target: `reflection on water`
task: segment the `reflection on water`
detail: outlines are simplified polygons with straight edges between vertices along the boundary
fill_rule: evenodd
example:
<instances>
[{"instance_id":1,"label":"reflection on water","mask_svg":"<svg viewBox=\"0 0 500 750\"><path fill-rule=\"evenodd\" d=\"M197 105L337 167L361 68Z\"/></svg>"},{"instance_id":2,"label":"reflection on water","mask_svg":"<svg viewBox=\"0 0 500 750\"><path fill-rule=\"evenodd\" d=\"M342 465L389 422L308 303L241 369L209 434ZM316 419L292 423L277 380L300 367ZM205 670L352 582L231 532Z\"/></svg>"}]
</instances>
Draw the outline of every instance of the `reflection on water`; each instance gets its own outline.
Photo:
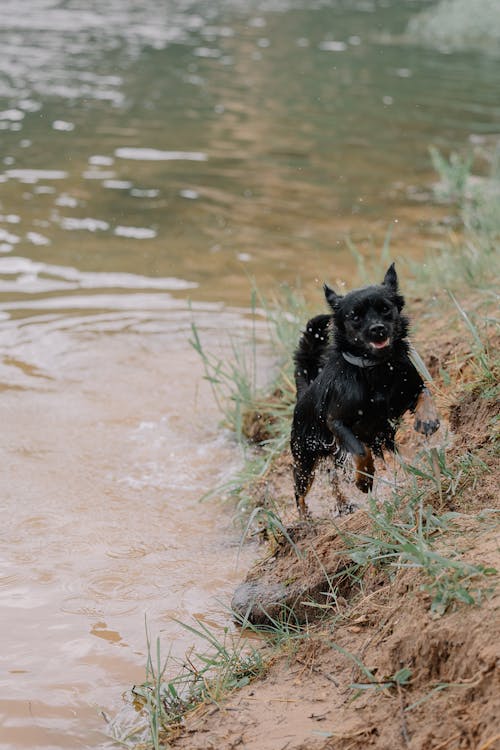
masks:
<instances>
[{"instance_id":1,"label":"reflection on water","mask_svg":"<svg viewBox=\"0 0 500 750\"><path fill-rule=\"evenodd\" d=\"M116 271L183 278L199 284L197 299L221 298L237 305L247 298L247 271L264 287L301 278L306 285L337 275L351 265L344 243L347 235L369 251L371 236L379 247L389 225L394 223L393 242L398 252L417 252L436 210L428 205L430 174L428 145L465 145L470 134L483 135L498 129L497 69L495 61L471 55L448 55L411 46L402 34L410 17L421 5L394 0L353 2L280 0L226 1L164 0L62 3L58 0L10 0L0 7L0 124L3 146L2 215L19 215L15 243L2 238L0 250L38 259L43 242L43 260L89 271Z\"/></svg>"},{"instance_id":2,"label":"reflection on water","mask_svg":"<svg viewBox=\"0 0 500 750\"><path fill-rule=\"evenodd\" d=\"M174 278L154 278L125 273L87 272L81 272L74 268L63 266L56 266L42 262L35 262L26 258L10 256L0 257L0 276L6 276L6 280L0 279L0 292L14 292L21 288L23 293L81 289L91 289L95 291L104 288L125 289L178 290L187 290L197 287L196 283ZM39 307L45 304L52 304L52 300L48 301L38 300L34 307ZM10 308L10 303L6 302L4 306L5 311ZM74 305L73 297L69 306ZM39 239L38 244L44 244ZM15 309L20 306L14 305Z\"/></svg>"},{"instance_id":3,"label":"reflection on water","mask_svg":"<svg viewBox=\"0 0 500 750\"><path fill-rule=\"evenodd\" d=\"M396 252L417 255L430 223L442 210L429 204L428 145L457 147L473 135L476 142L499 127L497 63L477 55L447 55L413 47L403 35L408 19L421 5L393 0L212 0L107 0L4 0L0 5L0 401L2 432L0 597L4 612L1 686L2 749L105 747L101 709L112 714L121 706L121 691L144 676L144 616L180 654L189 640L172 619L198 614L220 626L225 622L222 605L238 575L234 570L236 534L216 502L199 506L197 499L237 460L230 443L217 432L217 416L199 365L187 342L193 315L211 347L218 346L228 330L244 330L247 317L234 306L247 305L250 274L264 290L301 279L306 288L350 270L346 236L368 251L380 245L390 224Z\"/></svg>"}]
</instances>

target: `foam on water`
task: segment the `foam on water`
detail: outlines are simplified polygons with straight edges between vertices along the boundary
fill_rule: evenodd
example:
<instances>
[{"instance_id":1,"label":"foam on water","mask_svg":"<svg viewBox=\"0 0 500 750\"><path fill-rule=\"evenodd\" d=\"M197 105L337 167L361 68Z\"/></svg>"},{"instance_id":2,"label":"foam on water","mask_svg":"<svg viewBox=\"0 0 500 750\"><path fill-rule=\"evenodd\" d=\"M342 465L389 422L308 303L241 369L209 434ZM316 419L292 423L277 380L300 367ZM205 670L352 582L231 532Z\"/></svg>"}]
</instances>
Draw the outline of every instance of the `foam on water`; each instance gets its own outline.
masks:
<instances>
[{"instance_id":1,"label":"foam on water","mask_svg":"<svg viewBox=\"0 0 500 750\"><path fill-rule=\"evenodd\" d=\"M35 291L36 283L45 284L49 283L46 277L50 277L51 289L56 290L61 283L60 288L68 288L67 282L72 282L71 288L97 290L104 288L125 289L129 290L142 289L178 291L192 289L198 287L197 283L171 277L147 277L134 274L114 272L84 272L75 268L34 261L28 258L13 256L0 257L0 276L16 276L12 282L0 281L2 291L7 291L15 286L18 291ZM68 304L74 304L73 296ZM8 309L8 301L3 308ZM25 281L29 280L29 289Z\"/></svg>"},{"instance_id":2,"label":"foam on water","mask_svg":"<svg viewBox=\"0 0 500 750\"><path fill-rule=\"evenodd\" d=\"M5 172L6 177L10 179L16 179L22 182L31 184L39 181L40 180L64 180L68 175L67 171L60 170L38 169L10 169Z\"/></svg>"},{"instance_id":3,"label":"foam on water","mask_svg":"<svg viewBox=\"0 0 500 750\"><path fill-rule=\"evenodd\" d=\"M151 239L157 236L156 231L150 228L141 227L125 226L117 226L114 230L114 234L118 236L127 238L132 239Z\"/></svg>"},{"instance_id":4,"label":"foam on water","mask_svg":"<svg viewBox=\"0 0 500 750\"><path fill-rule=\"evenodd\" d=\"M115 149L115 156L119 158L126 159L145 161L206 161L208 157L205 153L192 151L167 151L150 148L140 148L123 147Z\"/></svg>"}]
</instances>

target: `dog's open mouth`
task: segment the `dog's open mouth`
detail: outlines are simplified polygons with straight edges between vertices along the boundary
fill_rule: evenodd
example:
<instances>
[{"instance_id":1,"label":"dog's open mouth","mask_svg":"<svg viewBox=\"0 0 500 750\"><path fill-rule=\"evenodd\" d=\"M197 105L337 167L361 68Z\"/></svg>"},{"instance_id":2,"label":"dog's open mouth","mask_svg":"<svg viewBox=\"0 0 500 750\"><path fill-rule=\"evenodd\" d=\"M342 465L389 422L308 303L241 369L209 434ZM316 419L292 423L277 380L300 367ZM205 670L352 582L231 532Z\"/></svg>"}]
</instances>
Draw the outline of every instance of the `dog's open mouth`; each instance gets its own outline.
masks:
<instances>
[{"instance_id":1,"label":"dog's open mouth","mask_svg":"<svg viewBox=\"0 0 500 750\"><path fill-rule=\"evenodd\" d=\"M382 341L378 342L370 342L370 344L373 348L378 349L382 349L390 345L390 340L391 339L387 338Z\"/></svg>"}]
</instances>

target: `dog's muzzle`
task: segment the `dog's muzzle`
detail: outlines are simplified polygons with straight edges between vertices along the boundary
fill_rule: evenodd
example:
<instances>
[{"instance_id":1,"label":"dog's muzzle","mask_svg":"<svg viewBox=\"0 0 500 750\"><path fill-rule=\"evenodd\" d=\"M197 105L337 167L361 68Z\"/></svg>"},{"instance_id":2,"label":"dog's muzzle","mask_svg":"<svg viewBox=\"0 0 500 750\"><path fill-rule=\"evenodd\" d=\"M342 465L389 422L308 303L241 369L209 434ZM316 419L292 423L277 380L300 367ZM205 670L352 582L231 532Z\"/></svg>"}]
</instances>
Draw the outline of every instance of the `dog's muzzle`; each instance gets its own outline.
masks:
<instances>
[{"instance_id":1,"label":"dog's muzzle","mask_svg":"<svg viewBox=\"0 0 500 750\"><path fill-rule=\"evenodd\" d=\"M390 338L387 331L386 327L382 324L372 324L368 330L369 338L369 345L375 349L382 349L390 345Z\"/></svg>"}]
</instances>

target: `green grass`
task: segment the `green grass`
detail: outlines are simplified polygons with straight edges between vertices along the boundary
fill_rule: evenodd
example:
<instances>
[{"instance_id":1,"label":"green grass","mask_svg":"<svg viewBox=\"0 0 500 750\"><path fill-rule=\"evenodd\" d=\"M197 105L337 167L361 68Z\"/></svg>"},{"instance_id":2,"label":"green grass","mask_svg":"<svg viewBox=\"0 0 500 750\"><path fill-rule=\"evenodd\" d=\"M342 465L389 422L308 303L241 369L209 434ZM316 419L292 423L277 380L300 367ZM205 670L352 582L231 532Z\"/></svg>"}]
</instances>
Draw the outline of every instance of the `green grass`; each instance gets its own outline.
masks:
<instances>
[{"instance_id":1,"label":"green grass","mask_svg":"<svg viewBox=\"0 0 500 750\"><path fill-rule=\"evenodd\" d=\"M387 690L391 688L405 686L409 683L412 673L410 669L406 668L402 668L392 675L384 678L382 680L378 680L371 670L364 664L358 656L350 652L334 642L329 642L330 647L352 661L362 675L366 678L367 682L356 682L351 684L350 689L357 691L353 698L357 697L365 690Z\"/></svg>"},{"instance_id":2,"label":"green grass","mask_svg":"<svg viewBox=\"0 0 500 750\"><path fill-rule=\"evenodd\" d=\"M160 641L157 637L154 650L147 630L147 651L146 680L141 684L133 687L132 693L144 716L149 732L149 740L145 745L158 750L165 745L169 736L179 728L185 716L204 703L218 705L220 700L233 690L242 687L265 672L266 666L261 649L250 647L248 640L224 628L222 637L199 620L195 620L195 625L179 623L200 642L206 642L208 649L203 652L188 653L179 665L170 657L162 659ZM136 735L143 731L143 726L136 729Z\"/></svg>"},{"instance_id":3,"label":"green grass","mask_svg":"<svg viewBox=\"0 0 500 750\"><path fill-rule=\"evenodd\" d=\"M439 542L443 543L445 532L449 532L453 514L436 515L430 507L423 504L422 492L418 490L415 498L419 504L405 506L401 515L394 515L394 505L385 503L380 509L374 503L369 514L372 526L369 534L352 534L346 537L346 552L359 567L359 577L369 567L374 566L388 571L389 578L404 570L411 569L419 573L420 589L429 594L431 611L442 616L452 604L459 602L472 605L479 602L487 589L487 578L496 574L497 570L481 565L473 565L464 560L458 550L441 551Z\"/></svg>"},{"instance_id":4,"label":"green grass","mask_svg":"<svg viewBox=\"0 0 500 750\"><path fill-rule=\"evenodd\" d=\"M498 4L496 0L442 0L412 17L408 25L407 34L411 42L416 42L441 50L459 52L472 50L490 54L496 57L500 55L500 21L498 9Z\"/></svg>"},{"instance_id":5,"label":"green grass","mask_svg":"<svg viewBox=\"0 0 500 750\"><path fill-rule=\"evenodd\" d=\"M463 291L480 289L498 297L498 282L500 266L500 168L500 142L495 150L487 155L490 166L489 173L483 177L473 175L474 159L470 151L463 156L453 151L447 158L435 148L430 149L433 164L440 179L435 188L436 199L456 204L461 227L459 234L448 237L439 248L433 250L424 261L408 261L408 266L414 278L417 291L426 293L447 289L457 294Z\"/></svg>"},{"instance_id":6,"label":"green grass","mask_svg":"<svg viewBox=\"0 0 500 750\"><path fill-rule=\"evenodd\" d=\"M243 436L243 412L256 400L256 374L257 360L256 349L257 345L255 323L257 314L255 293L252 293L251 306L253 326L250 340L243 341L230 338L230 356L219 356L207 351L203 345L198 328L193 321L191 325L192 335L189 342L201 359L204 370L204 377L210 384L214 398L223 418L223 424L234 432L241 443Z\"/></svg>"},{"instance_id":7,"label":"green grass","mask_svg":"<svg viewBox=\"0 0 500 750\"><path fill-rule=\"evenodd\" d=\"M257 289L252 291L252 315L264 318L274 359L274 375L264 388L257 388L258 371L256 335L253 327L251 341L231 342L232 358L220 357L206 351L196 325L192 324L191 344L202 360L206 378L211 386L223 418L222 424L233 432L243 452L244 462L242 468L234 473L227 481L206 493L204 499L217 495L236 499L236 514L244 520L255 507L252 489L256 482L266 476L276 458L281 455L288 445L290 424L295 398L292 353L298 339L299 333L309 316L306 304L301 294L287 287L282 287L280 297L267 301ZM253 434L258 439L249 439Z\"/></svg>"},{"instance_id":8,"label":"green grass","mask_svg":"<svg viewBox=\"0 0 500 750\"><path fill-rule=\"evenodd\" d=\"M456 202L462 205L464 203L467 187L470 182L472 168L474 156L471 150L464 155L457 152L452 152L447 160L436 147L431 146L429 150L431 157L432 163L436 172L440 177L440 181L435 188L435 193L437 198L449 202Z\"/></svg>"},{"instance_id":9,"label":"green grass","mask_svg":"<svg viewBox=\"0 0 500 750\"><path fill-rule=\"evenodd\" d=\"M472 340L471 362L475 372L474 385L479 385L492 396L495 390L498 395L498 377L500 370L500 360L498 352L494 351L487 338L481 335L481 332L478 326L471 318L457 300L451 291L449 295L459 314L461 319L469 332ZM483 319L483 329L485 323L490 322ZM494 320L496 329L499 325Z\"/></svg>"},{"instance_id":10,"label":"green grass","mask_svg":"<svg viewBox=\"0 0 500 750\"><path fill-rule=\"evenodd\" d=\"M230 339L231 356L218 356L206 351L196 325L192 323L191 344L200 357L204 367L204 377L210 384L216 401L223 417L223 424L234 432L239 442L243 444L246 436L245 416L250 412L263 414L270 440L282 433L283 423L288 420L294 393L293 367L291 359L291 353L296 344L298 333L307 318L307 308L302 295L289 287L283 286L279 297L268 301L255 287L251 294L251 313L254 323L250 339L240 340ZM275 375L262 390L257 387L257 343L255 323L257 316L264 319L267 327L269 344L273 351ZM273 401L269 396L278 391L280 397Z\"/></svg>"}]
</instances>

